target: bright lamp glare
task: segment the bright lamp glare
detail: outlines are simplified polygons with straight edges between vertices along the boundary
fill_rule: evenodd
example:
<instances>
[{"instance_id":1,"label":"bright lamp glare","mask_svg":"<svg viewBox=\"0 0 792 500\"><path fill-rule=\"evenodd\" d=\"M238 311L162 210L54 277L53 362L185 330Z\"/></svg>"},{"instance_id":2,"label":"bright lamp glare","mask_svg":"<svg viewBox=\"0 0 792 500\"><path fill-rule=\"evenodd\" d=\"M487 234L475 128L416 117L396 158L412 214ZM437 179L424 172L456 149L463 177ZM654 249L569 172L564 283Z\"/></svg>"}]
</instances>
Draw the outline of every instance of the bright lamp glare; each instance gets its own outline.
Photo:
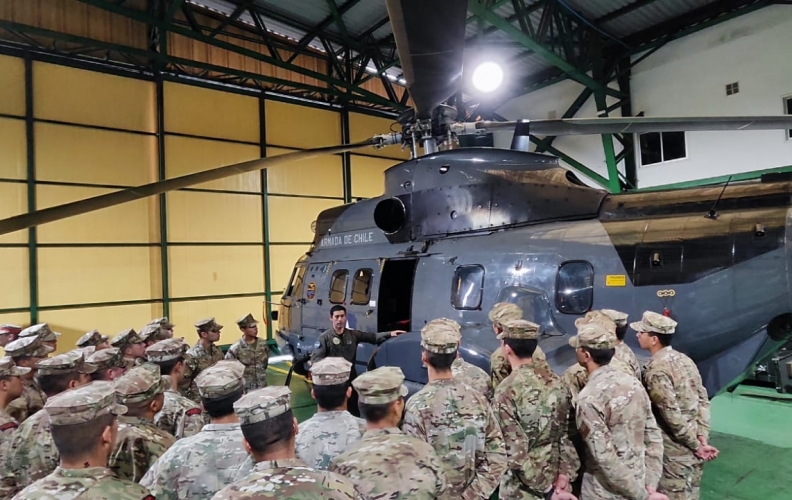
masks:
<instances>
[{"instance_id":1,"label":"bright lamp glare","mask_svg":"<svg viewBox=\"0 0 792 500\"><path fill-rule=\"evenodd\" d=\"M503 80L503 72L501 68L497 63L491 62L486 62L481 64L475 69L472 77L472 81L475 88L482 92L491 92L497 89L501 84Z\"/></svg>"}]
</instances>

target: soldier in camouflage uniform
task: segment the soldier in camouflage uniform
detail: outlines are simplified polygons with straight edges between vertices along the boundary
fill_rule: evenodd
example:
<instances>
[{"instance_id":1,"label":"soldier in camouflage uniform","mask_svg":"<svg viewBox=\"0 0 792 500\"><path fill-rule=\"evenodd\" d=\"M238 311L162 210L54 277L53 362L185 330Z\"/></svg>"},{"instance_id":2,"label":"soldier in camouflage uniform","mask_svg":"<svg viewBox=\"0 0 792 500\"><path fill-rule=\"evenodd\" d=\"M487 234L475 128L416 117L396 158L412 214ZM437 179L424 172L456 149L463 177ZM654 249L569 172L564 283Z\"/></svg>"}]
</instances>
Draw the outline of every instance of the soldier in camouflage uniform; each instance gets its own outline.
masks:
<instances>
[{"instance_id":1,"label":"soldier in camouflage uniform","mask_svg":"<svg viewBox=\"0 0 792 500\"><path fill-rule=\"evenodd\" d=\"M455 378L460 379L468 385L478 391L486 397L489 402L494 391L492 385L490 377L485 371L477 366L467 362L458 354L451 367L452 374ZM456 321L446 318L438 318L429 321L424 328L428 328L431 325L443 325L452 329L456 334L461 346L461 327Z\"/></svg>"},{"instance_id":2,"label":"soldier in camouflage uniform","mask_svg":"<svg viewBox=\"0 0 792 500\"><path fill-rule=\"evenodd\" d=\"M243 395L243 381L244 365L235 361L221 361L204 370L195 381L204 407L210 418L210 423L204 426L199 433L179 440L158 459L141 480L141 484L151 490L158 500L209 500L217 491L232 483L237 474L243 477L252 472L253 464L248 457L243 445L243 436L233 406Z\"/></svg>"},{"instance_id":3,"label":"soldier in camouflage uniform","mask_svg":"<svg viewBox=\"0 0 792 500\"><path fill-rule=\"evenodd\" d=\"M119 349L113 347L97 351L87 357L87 362L95 366L97 369L91 376L92 380L97 380L112 381L118 378L126 372L126 364Z\"/></svg>"},{"instance_id":4,"label":"soldier in camouflage uniform","mask_svg":"<svg viewBox=\"0 0 792 500\"><path fill-rule=\"evenodd\" d=\"M247 447L256 464L253 472L223 489L214 496L214 500L249 499L296 499L319 498L333 500L363 500L349 480L334 473L311 468L295 455L295 437L299 426L293 415L290 402L291 392L288 387L267 387L250 392L234 404L234 409L239 419Z\"/></svg>"},{"instance_id":5,"label":"soldier in camouflage uniform","mask_svg":"<svg viewBox=\"0 0 792 500\"><path fill-rule=\"evenodd\" d=\"M145 360L145 350L146 346L144 341L136 331L130 328L118 333L110 342L111 346L118 348L121 352L126 368L130 369L138 365Z\"/></svg>"},{"instance_id":6,"label":"soldier in camouflage uniform","mask_svg":"<svg viewBox=\"0 0 792 500\"><path fill-rule=\"evenodd\" d=\"M4 468L3 485L0 489L0 494L11 492L12 494L53 472L58 464L59 456L51 435L48 413L44 411L38 411L21 424L11 441ZM85 362L83 354L74 350L63 354L39 361L36 366L38 382L49 398L69 390L90 383L90 375L97 368Z\"/></svg>"},{"instance_id":7,"label":"soldier in camouflage uniform","mask_svg":"<svg viewBox=\"0 0 792 500\"><path fill-rule=\"evenodd\" d=\"M300 424L296 442L296 452L298 457L311 467L322 470L327 470L331 460L359 441L365 430L365 421L355 417L347 411L347 405L352 389L348 382L351 371L351 363L341 357L328 357L318 361L311 366L311 376L313 383L311 395L317 401L318 411L309 419Z\"/></svg>"},{"instance_id":8,"label":"soldier in camouflage uniform","mask_svg":"<svg viewBox=\"0 0 792 500\"><path fill-rule=\"evenodd\" d=\"M155 500L146 489L128 481L118 479L106 466L117 426L116 416L124 413L127 408L114 402L114 390L109 382L93 382L82 387L67 391L48 400L44 410L52 427L52 435L60 456L60 465L50 474L22 490L13 500L70 500L78 498L82 500Z\"/></svg>"},{"instance_id":9,"label":"soldier in camouflage uniform","mask_svg":"<svg viewBox=\"0 0 792 500\"><path fill-rule=\"evenodd\" d=\"M662 431L664 451L663 462L663 473L658 489L672 500L698 500L703 462L717 458L718 450L708 443L710 424L710 403L696 364L687 356L673 349L671 344L677 323L670 318L647 310L641 320L630 325L637 333L640 346L651 353L652 359L647 363L644 376L644 383L649 395L657 421Z\"/></svg>"},{"instance_id":10,"label":"soldier in camouflage uniform","mask_svg":"<svg viewBox=\"0 0 792 500\"><path fill-rule=\"evenodd\" d=\"M610 309L602 309L600 312L610 318L614 323L616 327L616 332L617 341L615 347L616 351L615 358L630 366L633 371L635 376L638 380L642 380L642 373L640 364L634 352L624 341L628 329L628 325L627 321L628 315L622 312Z\"/></svg>"},{"instance_id":11,"label":"soldier in camouflage uniform","mask_svg":"<svg viewBox=\"0 0 792 500\"><path fill-rule=\"evenodd\" d=\"M162 374L169 377L170 385L165 391L163 407L155 416L154 423L161 429L171 434L177 439L194 435L200 431L204 424L201 408L193 401L181 395L177 389L179 381L182 379L184 371L184 354L188 347L181 339L166 339L153 344L148 347L146 353L149 362L158 365Z\"/></svg>"},{"instance_id":12,"label":"soldier in camouflage uniform","mask_svg":"<svg viewBox=\"0 0 792 500\"><path fill-rule=\"evenodd\" d=\"M470 500L490 498L506 469L506 456L502 433L487 400L483 395L452 375L451 366L458 354L459 336L453 326L429 322L421 331L422 362L427 367L429 383L408 400L404 417L403 431L428 443L433 447L444 466L449 485L449 492L452 497Z\"/></svg>"},{"instance_id":13,"label":"soldier in camouflage uniform","mask_svg":"<svg viewBox=\"0 0 792 500\"><path fill-rule=\"evenodd\" d=\"M165 337L162 340L169 338L173 338L173 332L175 325L171 323L167 317L163 317L151 321L149 324L152 325L159 325Z\"/></svg>"},{"instance_id":14,"label":"soldier in camouflage uniform","mask_svg":"<svg viewBox=\"0 0 792 500\"><path fill-rule=\"evenodd\" d=\"M649 399L641 384L633 375L609 366L615 354L615 337L599 323L593 322L579 326L577 336L571 338L569 344L575 348L578 362L589 374L589 381L579 394L576 410L576 422L587 448L586 472L583 479L581 499L620 500L624 498L636 499L667 500L666 496L655 492L662 472L662 436L652 413Z\"/></svg>"},{"instance_id":15,"label":"soldier in camouflage uniform","mask_svg":"<svg viewBox=\"0 0 792 500\"><path fill-rule=\"evenodd\" d=\"M36 324L24 329L18 334L18 338L38 337L44 345L50 347L54 350L57 350L57 340L62 334L52 331L47 323L43 323L41 324Z\"/></svg>"},{"instance_id":16,"label":"soldier in camouflage uniform","mask_svg":"<svg viewBox=\"0 0 792 500\"><path fill-rule=\"evenodd\" d=\"M230 346L226 353L225 358L240 361L245 367L245 390L249 392L256 389L267 386L267 370L269 354L269 349L266 340L258 337L258 323L250 313L236 322L243 335L237 342Z\"/></svg>"},{"instance_id":17,"label":"soldier in camouflage uniform","mask_svg":"<svg viewBox=\"0 0 792 500\"><path fill-rule=\"evenodd\" d=\"M10 402L6 408L6 412L14 418L17 422L21 423L31 415L43 408L46 396L35 380L35 366L39 361L45 359L54 349L45 345L36 337L18 338L4 347L6 356L10 356L17 366L31 368L31 371L22 377L23 385L23 391L21 396Z\"/></svg>"},{"instance_id":18,"label":"soldier in camouflage uniform","mask_svg":"<svg viewBox=\"0 0 792 500\"><path fill-rule=\"evenodd\" d=\"M7 451L10 446L10 442L14 432L18 427L18 422L5 411L5 409L10 401L18 397L22 394L23 388L22 377L28 374L32 370L29 368L17 367L11 357L4 357L0 359L0 466L5 467Z\"/></svg>"},{"instance_id":19,"label":"soldier in camouflage uniform","mask_svg":"<svg viewBox=\"0 0 792 500\"><path fill-rule=\"evenodd\" d=\"M328 470L338 473L350 479L357 489L365 496L371 498L449 499L449 485L443 467L433 448L425 442L403 433L398 427L404 408L404 398L409 392L403 384L404 376L400 368L387 366L366 372L351 383L359 395L361 413L367 421L367 430L359 443L333 460Z\"/></svg>"},{"instance_id":20,"label":"soldier in camouflage uniform","mask_svg":"<svg viewBox=\"0 0 792 500\"><path fill-rule=\"evenodd\" d=\"M121 478L135 482L139 482L152 465L176 441L173 436L155 426L153 422L155 414L162 408L166 383L162 378L158 366L149 363L133 368L114 382L116 396L119 402L128 408L126 415L120 417L116 443L108 462L110 468Z\"/></svg>"},{"instance_id":21,"label":"soldier in camouflage uniform","mask_svg":"<svg viewBox=\"0 0 792 500\"><path fill-rule=\"evenodd\" d=\"M545 498L562 499L575 498L567 491L570 481L575 479L579 464L578 457L565 431L568 412L566 393L555 374L539 365L534 365L533 356L537 341L539 326L526 320L510 320L501 324L503 330L497 337L502 340L503 352L512 367L512 373L497 386L493 400L493 406L502 429L508 460L508 470L501 482L500 498L505 500L520 499L541 499Z\"/></svg>"},{"instance_id":22,"label":"soldier in camouflage uniform","mask_svg":"<svg viewBox=\"0 0 792 500\"><path fill-rule=\"evenodd\" d=\"M95 347L95 351L110 348L109 338L107 335L103 335L97 330L92 330L84 334L76 343L78 348L83 348L91 346Z\"/></svg>"},{"instance_id":23,"label":"soldier in camouflage uniform","mask_svg":"<svg viewBox=\"0 0 792 500\"><path fill-rule=\"evenodd\" d=\"M161 327L159 324L149 324L140 329L139 336L144 342L146 349L157 342L171 338Z\"/></svg>"},{"instance_id":24,"label":"soldier in camouflage uniform","mask_svg":"<svg viewBox=\"0 0 792 500\"><path fill-rule=\"evenodd\" d=\"M199 339L195 345L187 352L185 373L179 387L180 392L186 397L196 402L201 401L195 384L195 380L201 372L224 358L223 353L215 344L219 339L223 326L216 323L214 318L209 318L200 321L195 324L198 333Z\"/></svg>"},{"instance_id":25,"label":"soldier in camouflage uniform","mask_svg":"<svg viewBox=\"0 0 792 500\"><path fill-rule=\"evenodd\" d=\"M501 302L495 304L489 312L488 317L492 325L492 329L497 336L502 332L502 326L505 321L523 319L523 311L515 304L507 302ZM492 353L490 363L492 385L494 389L510 374L512 369L503 352L503 348L499 347ZM537 366L548 372L552 372L545 355L541 348L537 345L533 355L533 359Z\"/></svg>"},{"instance_id":26,"label":"soldier in camouflage uniform","mask_svg":"<svg viewBox=\"0 0 792 500\"><path fill-rule=\"evenodd\" d=\"M5 347L9 343L17 339L18 334L21 332L22 328L19 325L3 324L0 327L0 347Z\"/></svg>"}]
</instances>

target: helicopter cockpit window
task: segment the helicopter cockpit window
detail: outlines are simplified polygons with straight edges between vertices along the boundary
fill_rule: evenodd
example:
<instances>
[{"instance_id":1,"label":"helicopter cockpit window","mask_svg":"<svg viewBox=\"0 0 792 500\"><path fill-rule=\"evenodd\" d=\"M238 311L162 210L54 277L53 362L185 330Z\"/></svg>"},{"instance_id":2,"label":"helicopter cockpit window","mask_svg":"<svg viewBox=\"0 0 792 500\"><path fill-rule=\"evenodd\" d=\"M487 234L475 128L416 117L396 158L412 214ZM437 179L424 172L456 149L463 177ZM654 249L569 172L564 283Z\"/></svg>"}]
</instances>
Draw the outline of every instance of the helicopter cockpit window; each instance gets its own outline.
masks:
<instances>
[{"instance_id":1,"label":"helicopter cockpit window","mask_svg":"<svg viewBox=\"0 0 792 500\"><path fill-rule=\"evenodd\" d=\"M563 263L558 272L556 283L556 305L559 312L570 314L583 314L591 308L593 301L593 268L589 262L583 261L572 261Z\"/></svg>"},{"instance_id":2,"label":"helicopter cockpit window","mask_svg":"<svg viewBox=\"0 0 792 500\"><path fill-rule=\"evenodd\" d=\"M351 303L355 305L365 305L369 303L370 295L370 287L372 275L372 269L360 269L355 273L353 281L353 288L351 294Z\"/></svg>"},{"instance_id":3,"label":"helicopter cockpit window","mask_svg":"<svg viewBox=\"0 0 792 500\"><path fill-rule=\"evenodd\" d=\"M302 286L304 277L307 267L304 265L298 265L293 271L292 276L287 289L283 295L288 296L300 297L302 294Z\"/></svg>"},{"instance_id":4,"label":"helicopter cockpit window","mask_svg":"<svg viewBox=\"0 0 792 500\"><path fill-rule=\"evenodd\" d=\"M469 265L467 266L461 266L456 269L452 286L452 303L455 308L459 310L472 310L479 309L481 305L483 291L484 269L481 265Z\"/></svg>"},{"instance_id":5,"label":"helicopter cockpit window","mask_svg":"<svg viewBox=\"0 0 792 500\"><path fill-rule=\"evenodd\" d=\"M339 304L344 302L346 295L346 290L348 271L346 270L337 270L332 275L329 294L329 301L335 304Z\"/></svg>"}]
</instances>

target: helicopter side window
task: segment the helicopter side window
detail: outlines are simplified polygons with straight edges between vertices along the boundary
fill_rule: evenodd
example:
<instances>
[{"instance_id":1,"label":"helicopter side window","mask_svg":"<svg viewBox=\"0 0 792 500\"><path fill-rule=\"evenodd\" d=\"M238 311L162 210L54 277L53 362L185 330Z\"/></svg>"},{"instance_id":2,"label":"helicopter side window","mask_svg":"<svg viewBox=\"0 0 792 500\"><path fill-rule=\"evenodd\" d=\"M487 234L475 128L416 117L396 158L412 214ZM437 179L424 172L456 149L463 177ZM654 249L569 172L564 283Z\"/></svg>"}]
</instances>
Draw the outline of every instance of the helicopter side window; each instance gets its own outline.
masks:
<instances>
[{"instance_id":1,"label":"helicopter side window","mask_svg":"<svg viewBox=\"0 0 792 500\"><path fill-rule=\"evenodd\" d=\"M592 265L586 261L570 261L562 264L558 271L556 282L556 306L560 312L568 314L582 314L589 310L593 303L593 281L594 273Z\"/></svg>"},{"instance_id":2,"label":"helicopter side window","mask_svg":"<svg viewBox=\"0 0 792 500\"><path fill-rule=\"evenodd\" d=\"M331 303L340 304L344 302L346 294L346 290L348 271L346 270L337 270L332 275L329 294L329 299Z\"/></svg>"},{"instance_id":3,"label":"helicopter side window","mask_svg":"<svg viewBox=\"0 0 792 500\"><path fill-rule=\"evenodd\" d=\"M370 286L372 275L372 269L360 269L355 274L353 280L353 286L351 294L351 303L354 305L364 305L368 304L370 297Z\"/></svg>"},{"instance_id":4,"label":"helicopter side window","mask_svg":"<svg viewBox=\"0 0 792 500\"><path fill-rule=\"evenodd\" d=\"M480 308L482 299L483 292L484 268L479 265L469 265L467 266L461 266L456 269L452 286L452 303L456 310L475 310Z\"/></svg>"},{"instance_id":5,"label":"helicopter side window","mask_svg":"<svg viewBox=\"0 0 792 500\"><path fill-rule=\"evenodd\" d=\"M516 304L523 312L524 318L537 323L542 321L541 315L542 311L547 309L547 301L541 291L533 290L520 286L508 286L501 289L497 298L496 303L503 302L508 302Z\"/></svg>"}]
</instances>

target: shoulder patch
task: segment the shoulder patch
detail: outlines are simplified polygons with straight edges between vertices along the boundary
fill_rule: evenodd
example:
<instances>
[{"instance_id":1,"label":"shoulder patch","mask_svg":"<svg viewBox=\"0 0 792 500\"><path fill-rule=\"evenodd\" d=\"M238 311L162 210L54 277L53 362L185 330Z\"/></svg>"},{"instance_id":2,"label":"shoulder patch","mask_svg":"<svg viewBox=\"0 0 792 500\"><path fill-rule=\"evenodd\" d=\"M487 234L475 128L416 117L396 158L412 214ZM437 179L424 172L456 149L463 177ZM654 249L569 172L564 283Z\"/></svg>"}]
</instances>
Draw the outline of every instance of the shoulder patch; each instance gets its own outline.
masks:
<instances>
[{"instance_id":1,"label":"shoulder patch","mask_svg":"<svg viewBox=\"0 0 792 500\"><path fill-rule=\"evenodd\" d=\"M15 429L19 427L17 423L15 422L8 422L0 426L0 432L3 432L11 429Z\"/></svg>"},{"instance_id":2,"label":"shoulder patch","mask_svg":"<svg viewBox=\"0 0 792 500\"><path fill-rule=\"evenodd\" d=\"M186 416L190 416L199 415L203 412L199 409L197 408L193 408L184 413Z\"/></svg>"}]
</instances>

